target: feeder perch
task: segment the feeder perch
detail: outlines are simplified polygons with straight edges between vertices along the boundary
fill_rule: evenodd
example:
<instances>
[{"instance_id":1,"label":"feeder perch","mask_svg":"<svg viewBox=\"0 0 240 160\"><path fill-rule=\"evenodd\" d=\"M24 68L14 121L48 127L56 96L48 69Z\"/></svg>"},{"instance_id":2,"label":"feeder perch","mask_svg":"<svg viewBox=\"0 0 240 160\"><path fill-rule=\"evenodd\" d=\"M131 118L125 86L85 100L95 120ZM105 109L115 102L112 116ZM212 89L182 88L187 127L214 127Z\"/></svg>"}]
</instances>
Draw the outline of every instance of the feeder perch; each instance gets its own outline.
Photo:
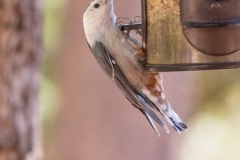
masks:
<instances>
[{"instance_id":1,"label":"feeder perch","mask_svg":"<svg viewBox=\"0 0 240 160\"><path fill-rule=\"evenodd\" d=\"M142 29L142 45L146 53L146 69L153 72L158 71L181 71L200 70L223 69L236 68L240 67L240 0L158 0L142 0L142 24L123 25L121 29Z\"/></svg>"}]
</instances>

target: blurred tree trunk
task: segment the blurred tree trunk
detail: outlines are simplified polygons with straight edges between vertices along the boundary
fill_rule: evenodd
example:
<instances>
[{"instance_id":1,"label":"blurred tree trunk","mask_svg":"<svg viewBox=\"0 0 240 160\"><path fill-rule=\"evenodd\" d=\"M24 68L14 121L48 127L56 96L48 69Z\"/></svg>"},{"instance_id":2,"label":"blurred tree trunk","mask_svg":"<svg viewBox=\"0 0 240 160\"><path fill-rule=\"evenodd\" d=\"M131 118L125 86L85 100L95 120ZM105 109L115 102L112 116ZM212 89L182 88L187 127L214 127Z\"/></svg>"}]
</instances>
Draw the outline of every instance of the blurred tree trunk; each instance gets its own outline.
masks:
<instances>
[{"instance_id":1,"label":"blurred tree trunk","mask_svg":"<svg viewBox=\"0 0 240 160\"><path fill-rule=\"evenodd\" d=\"M40 54L42 50L41 36L42 34L42 8L41 0L0 0L0 160L35 160L39 158L40 152L38 125L38 102L37 98L39 86L39 70Z\"/></svg>"}]
</instances>

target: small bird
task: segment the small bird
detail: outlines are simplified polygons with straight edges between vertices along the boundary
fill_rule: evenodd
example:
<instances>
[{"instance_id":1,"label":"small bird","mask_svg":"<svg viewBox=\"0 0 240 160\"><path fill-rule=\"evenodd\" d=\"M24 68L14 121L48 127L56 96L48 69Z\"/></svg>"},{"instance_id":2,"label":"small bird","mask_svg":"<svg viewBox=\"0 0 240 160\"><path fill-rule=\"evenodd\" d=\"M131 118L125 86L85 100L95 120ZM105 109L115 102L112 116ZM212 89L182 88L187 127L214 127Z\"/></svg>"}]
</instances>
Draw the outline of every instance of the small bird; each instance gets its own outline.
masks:
<instances>
[{"instance_id":1,"label":"small bird","mask_svg":"<svg viewBox=\"0 0 240 160\"><path fill-rule=\"evenodd\" d=\"M169 133L169 129L156 113L160 113L173 128L179 133L184 131L188 128L174 111L165 96L161 77L159 73L151 73L143 71L143 62L145 54L141 46L137 45L137 40L130 36L126 37L120 30L116 23L116 17L114 13L113 0L93 0L87 8L83 16L83 22L86 39L91 50L97 61L106 74L111 77L111 78L120 89L133 106L137 108L142 112L158 135L160 136L159 132L153 121L158 123L167 133Z\"/></svg>"}]
</instances>

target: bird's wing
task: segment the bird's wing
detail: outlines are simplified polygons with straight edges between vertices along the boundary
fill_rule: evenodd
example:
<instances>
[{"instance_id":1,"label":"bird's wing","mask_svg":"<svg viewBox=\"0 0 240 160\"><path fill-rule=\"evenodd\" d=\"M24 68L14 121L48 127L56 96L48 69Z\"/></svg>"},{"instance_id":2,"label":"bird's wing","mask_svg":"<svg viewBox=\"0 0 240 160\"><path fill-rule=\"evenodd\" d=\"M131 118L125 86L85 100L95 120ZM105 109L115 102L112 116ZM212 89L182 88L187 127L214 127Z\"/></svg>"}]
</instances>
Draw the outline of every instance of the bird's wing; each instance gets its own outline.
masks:
<instances>
[{"instance_id":1,"label":"bird's wing","mask_svg":"<svg viewBox=\"0 0 240 160\"><path fill-rule=\"evenodd\" d=\"M158 131L153 122L153 120L154 120L165 129L166 132L169 132L169 130L162 120L155 113L152 108L156 108L156 105L150 101L151 100L141 93L137 92L128 81L126 77L124 75L121 70L116 63L116 62L109 52L103 44L102 42L96 42L94 46L91 49L94 55L102 69L114 80L117 85L122 91L130 102L135 106L140 109L140 110L146 117L153 128L157 133L159 135Z\"/></svg>"}]
</instances>

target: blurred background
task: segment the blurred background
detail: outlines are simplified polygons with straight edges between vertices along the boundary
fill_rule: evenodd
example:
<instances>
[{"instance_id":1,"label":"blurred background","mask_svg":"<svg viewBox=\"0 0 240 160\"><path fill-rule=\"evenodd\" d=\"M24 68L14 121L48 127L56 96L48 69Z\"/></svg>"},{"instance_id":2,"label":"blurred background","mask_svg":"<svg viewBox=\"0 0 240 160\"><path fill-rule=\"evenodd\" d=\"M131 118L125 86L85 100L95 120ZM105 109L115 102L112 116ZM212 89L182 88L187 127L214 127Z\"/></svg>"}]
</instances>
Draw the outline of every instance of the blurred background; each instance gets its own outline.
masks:
<instances>
[{"instance_id":1,"label":"blurred background","mask_svg":"<svg viewBox=\"0 0 240 160\"><path fill-rule=\"evenodd\" d=\"M42 120L43 134L44 160L51 160L145 160L149 159L154 160L215 160L240 159L240 71L239 69L233 70L164 73L164 84L167 96L172 105L189 127L188 131L180 135L171 130L171 134L166 134L159 128L161 132L160 139L153 131L144 116L129 103L112 82L101 70L97 64L88 47L84 36L82 20L83 13L91 0L46 0L44 6L45 10L44 37L45 52L42 67L42 74L40 99ZM140 1L115 0L115 12L118 17L127 17L132 18L141 14L140 9Z\"/></svg>"}]
</instances>

